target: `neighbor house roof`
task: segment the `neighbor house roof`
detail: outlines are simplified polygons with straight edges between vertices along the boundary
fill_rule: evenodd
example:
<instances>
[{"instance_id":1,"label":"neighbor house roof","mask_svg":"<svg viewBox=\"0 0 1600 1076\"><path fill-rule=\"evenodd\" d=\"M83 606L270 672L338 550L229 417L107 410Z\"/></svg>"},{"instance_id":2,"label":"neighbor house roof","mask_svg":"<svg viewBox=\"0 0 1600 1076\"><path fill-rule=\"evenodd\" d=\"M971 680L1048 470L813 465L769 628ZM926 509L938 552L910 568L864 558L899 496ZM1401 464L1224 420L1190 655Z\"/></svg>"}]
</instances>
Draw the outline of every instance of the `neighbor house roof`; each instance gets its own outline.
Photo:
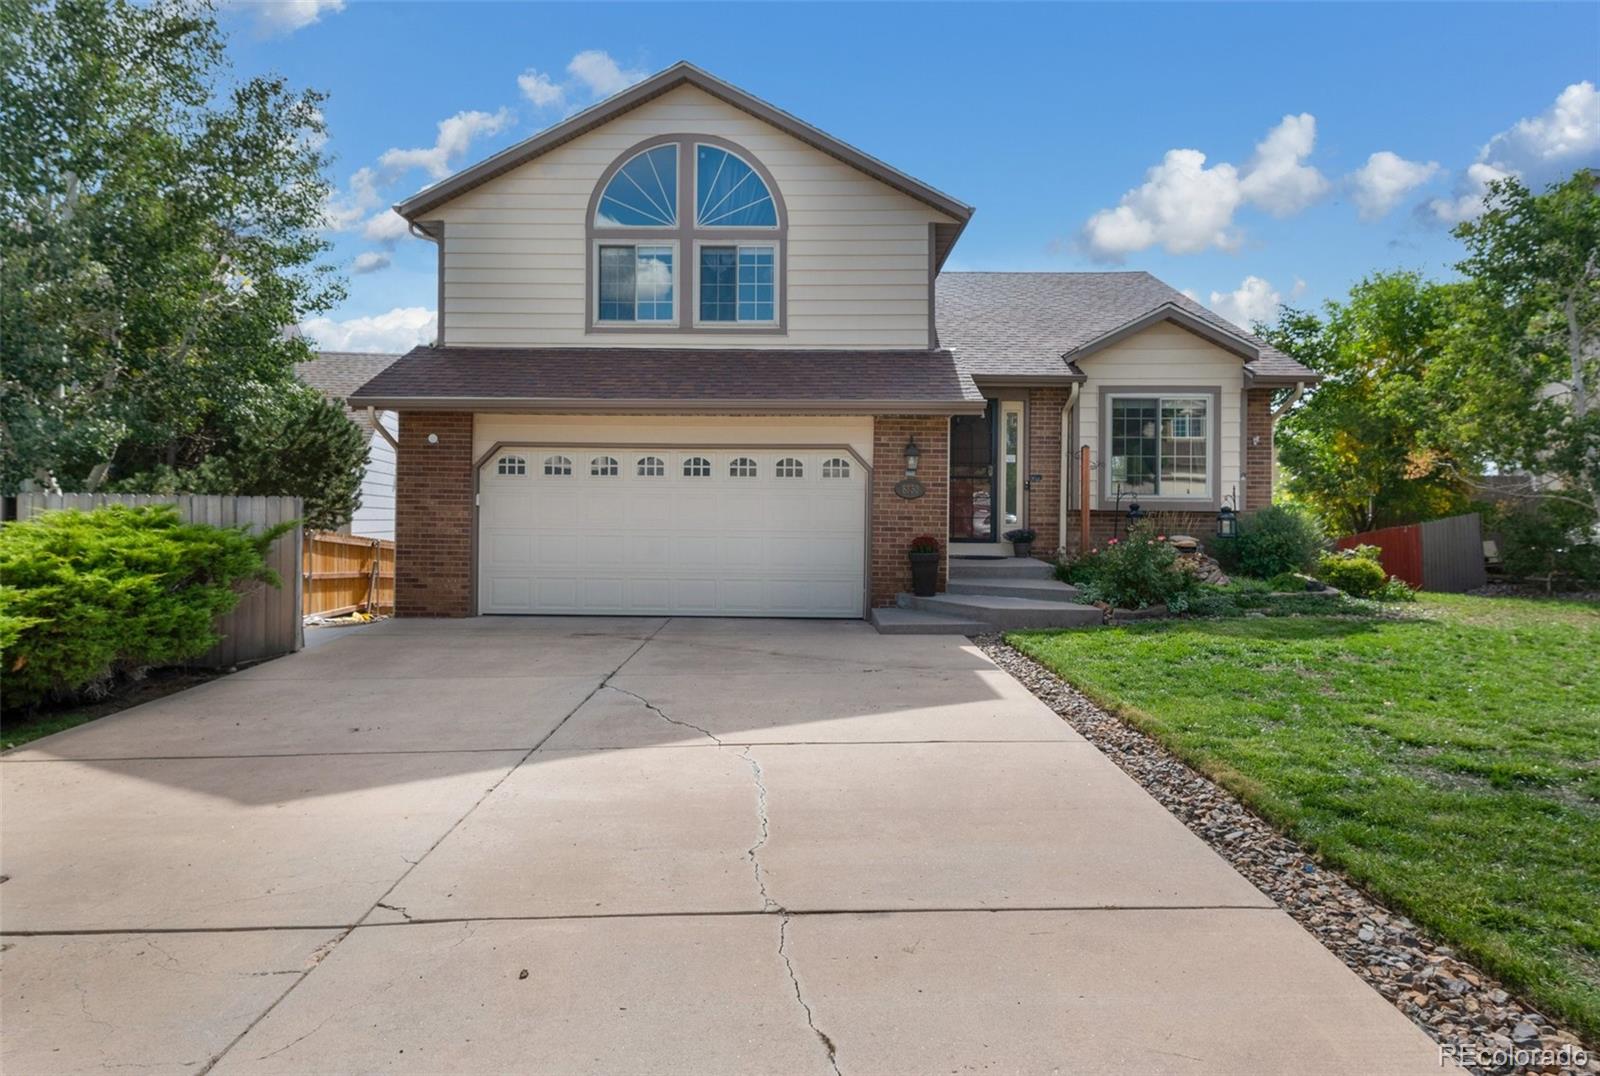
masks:
<instances>
[{"instance_id":1,"label":"neighbor house roof","mask_svg":"<svg viewBox=\"0 0 1600 1076\"><path fill-rule=\"evenodd\" d=\"M1082 378L1074 361L1160 321L1170 320L1241 356L1253 384L1273 384L1318 380L1317 373L1145 272L947 272L937 277L936 312L939 343L954 352L961 370L981 380L1069 380Z\"/></svg>"},{"instance_id":2,"label":"neighbor house roof","mask_svg":"<svg viewBox=\"0 0 1600 1076\"><path fill-rule=\"evenodd\" d=\"M680 86L690 85L764 122L954 219L955 224L936 224L936 265L941 265L974 211L970 206L689 63L683 60L535 135L430 186L392 208L413 223L450 200Z\"/></svg>"},{"instance_id":3,"label":"neighbor house roof","mask_svg":"<svg viewBox=\"0 0 1600 1076\"><path fill-rule=\"evenodd\" d=\"M295 364L295 374L298 379L332 399L346 404L348 416L361 428L364 438L370 440L373 429L364 406L358 408L348 405L347 398L359 388L401 357L392 353L366 353L321 351L316 360Z\"/></svg>"},{"instance_id":4,"label":"neighbor house roof","mask_svg":"<svg viewBox=\"0 0 1600 1076\"><path fill-rule=\"evenodd\" d=\"M735 349L417 347L352 394L351 404L392 409L418 409L732 412L960 413L982 411L983 399L970 378L962 375L949 351L858 351Z\"/></svg>"}]
</instances>

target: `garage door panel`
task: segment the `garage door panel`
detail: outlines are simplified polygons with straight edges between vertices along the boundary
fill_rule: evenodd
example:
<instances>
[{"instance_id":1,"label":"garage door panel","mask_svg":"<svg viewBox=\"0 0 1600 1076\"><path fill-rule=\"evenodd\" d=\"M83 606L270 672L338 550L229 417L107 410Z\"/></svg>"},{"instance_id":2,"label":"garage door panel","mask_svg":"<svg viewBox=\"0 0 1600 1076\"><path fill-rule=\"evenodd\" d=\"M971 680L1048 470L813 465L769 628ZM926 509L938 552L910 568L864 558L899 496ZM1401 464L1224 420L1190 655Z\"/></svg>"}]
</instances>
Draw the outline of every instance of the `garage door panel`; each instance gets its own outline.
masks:
<instances>
[{"instance_id":1,"label":"garage door panel","mask_svg":"<svg viewBox=\"0 0 1600 1076\"><path fill-rule=\"evenodd\" d=\"M529 452L526 476L500 476L491 461L480 483L480 591L482 612L859 617L863 611L865 472L851 460L843 478L837 465L823 478L825 461L839 458L836 450L755 450L691 447L665 450L571 448ZM543 474L545 459L570 461L570 473ZM639 474L640 460L660 458L662 475ZM710 475L684 475L684 463L706 460ZM608 457L618 461L614 476L591 462Z\"/></svg>"}]
</instances>

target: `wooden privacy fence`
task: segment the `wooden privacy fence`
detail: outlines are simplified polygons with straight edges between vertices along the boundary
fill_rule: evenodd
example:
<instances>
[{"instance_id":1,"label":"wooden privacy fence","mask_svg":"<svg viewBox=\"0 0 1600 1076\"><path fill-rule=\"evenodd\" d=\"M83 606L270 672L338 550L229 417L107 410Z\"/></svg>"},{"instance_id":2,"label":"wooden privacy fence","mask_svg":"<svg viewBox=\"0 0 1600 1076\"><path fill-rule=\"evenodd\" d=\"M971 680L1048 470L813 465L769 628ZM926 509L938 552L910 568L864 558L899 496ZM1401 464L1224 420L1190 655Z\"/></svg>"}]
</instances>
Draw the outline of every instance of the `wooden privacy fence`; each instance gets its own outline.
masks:
<instances>
[{"instance_id":1,"label":"wooden privacy fence","mask_svg":"<svg viewBox=\"0 0 1600 1076\"><path fill-rule=\"evenodd\" d=\"M304 615L338 616L357 611L376 612L392 611L394 602L395 548L394 541L345 535L331 532L311 532L305 540L302 566Z\"/></svg>"},{"instance_id":2,"label":"wooden privacy fence","mask_svg":"<svg viewBox=\"0 0 1600 1076\"><path fill-rule=\"evenodd\" d=\"M223 638L215 647L189 664L205 667L224 667L276 657L303 648L300 571L302 530L298 525L271 544L266 564L280 579L279 587L259 586L248 590L233 611L217 619L217 629ZM182 520L222 527L247 525L257 534L274 525L299 519L302 514L301 498L285 496L252 496L129 494L66 494L22 493L15 496L15 518L25 520L45 511L68 509L89 510L110 505L175 505Z\"/></svg>"},{"instance_id":3,"label":"wooden privacy fence","mask_svg":"<svg viewBox=\"0 0 1600 1076\"><path fill-rule=\"evenodd\" d=\"M1375 545L1381 549L1380 560L1386 572L1416 588L1439 592L1462 592L1484 585L1487 580L1479 514L1473 513L1416 524L1382 529L1349 536L1337 540L1338 548L1347 549L1359 545Z\"/></svg>"}]
</instances>

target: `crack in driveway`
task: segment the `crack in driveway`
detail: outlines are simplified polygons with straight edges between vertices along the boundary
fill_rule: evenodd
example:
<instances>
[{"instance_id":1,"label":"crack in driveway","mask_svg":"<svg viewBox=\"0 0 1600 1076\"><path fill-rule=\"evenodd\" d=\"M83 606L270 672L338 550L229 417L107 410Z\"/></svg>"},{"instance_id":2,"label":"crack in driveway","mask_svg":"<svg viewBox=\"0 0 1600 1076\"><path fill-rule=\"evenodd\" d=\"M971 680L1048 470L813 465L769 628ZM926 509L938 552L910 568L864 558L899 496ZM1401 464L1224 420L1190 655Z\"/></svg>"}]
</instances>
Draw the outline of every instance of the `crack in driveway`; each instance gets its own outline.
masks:
<instances>
[{"instance_id":1,"label":"crack in driveway","mask_svg":"<svg viewBox=\"0 0 1600 1076\"><path fill-rule=\"evenodd\" d=\"M606 689L623 694L636 700L667 722L696 732L710 739L719 746L724 746L723 741L708 730L695 724L672 717L659 707L644 697L636 693L614 685L608 682L601 685Z\"/></svg>"}]
</instances>

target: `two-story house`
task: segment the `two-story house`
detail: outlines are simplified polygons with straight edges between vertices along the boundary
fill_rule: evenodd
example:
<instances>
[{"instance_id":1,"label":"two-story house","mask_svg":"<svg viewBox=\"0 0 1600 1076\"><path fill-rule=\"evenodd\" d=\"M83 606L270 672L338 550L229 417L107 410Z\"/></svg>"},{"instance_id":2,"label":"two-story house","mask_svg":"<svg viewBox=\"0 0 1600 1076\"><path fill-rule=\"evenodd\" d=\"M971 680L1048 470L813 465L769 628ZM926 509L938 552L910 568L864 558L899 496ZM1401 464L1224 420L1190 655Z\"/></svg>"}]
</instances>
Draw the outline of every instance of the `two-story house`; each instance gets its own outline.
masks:
<instances>
[{"instance_id":1,"label":"two-story house","mask_svg":"<svg viewBox=\"0 0 1600 1076\"><path fill-rule=\"evenodd\" d=\"M932 534L951 557L1010 555L1007 530L1032 528L1040 557L1077 544L1085 503L1100 534L1133 499L1208 534L1223 503L1247 511L1271 500L1273 395L1313 380L1309 371L1144 273L940 273L974 209L691 65L682 62L421 192L395 208L438 248L438 340L401 358L351 396L351 405L398 412L396 517L398 610L401 615L556 613L859 617L909 588L908 543Z\"/></svg>"}]
</instances>

